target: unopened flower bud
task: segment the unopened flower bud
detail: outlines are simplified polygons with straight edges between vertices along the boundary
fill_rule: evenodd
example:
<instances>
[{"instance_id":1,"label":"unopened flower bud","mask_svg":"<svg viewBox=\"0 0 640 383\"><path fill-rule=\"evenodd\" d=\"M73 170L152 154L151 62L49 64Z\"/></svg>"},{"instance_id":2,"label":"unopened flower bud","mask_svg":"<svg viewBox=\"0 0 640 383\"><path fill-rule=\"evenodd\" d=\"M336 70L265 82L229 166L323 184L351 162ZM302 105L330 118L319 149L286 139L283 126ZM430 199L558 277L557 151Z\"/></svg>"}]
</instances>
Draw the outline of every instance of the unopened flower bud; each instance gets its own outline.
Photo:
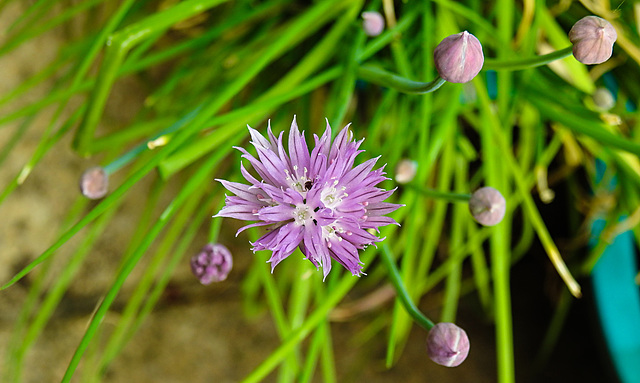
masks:
<instances>
[{"instance_id":1,"label":"unopened flower bud","mask_svg":"<svg viewBox=\"0 0 640 383\"><path fill-rule=\"evenodd\" d=\"M481 71L484 61L484 59L481 42L473 35L465 31L463 32L449 36L442 40L435 49L434 54L434 58L435 66L441 78L449 82L456 83L465 83L470 81Z\"/></svg>"},{"instance_id":2,"label":"unopened flower bud","mask_svg":"<svg viewBox=\"0 0 640 383\"><path fill-rule=\"evenodd\" d=\"M479 223L485 226L492 226L501 222L506 212L506 200L499 191L491 187L482 187L473 193L469 201L469 209L474 219Z\"/></svg>"},{"instance_id":3,"label":"unopened flower bud","mask_svg":"<svg viewBox=\"0 0 640 383\"><path fill-rule=\"evenodd\" d=\"M84 196L90 199L99 199L104 197L108 191L108 175L102 167L97 167L88 168L81 176L79 184L81 192Z\"/></svg>"},{"instance_id":4,"label":"unopened flower bud","mask_svg":"<svg viewBox=\"0 0 640 383\"><path fill-rule=\"evenodd\" d=\"M613 26L607 20L594 16L586 16L574 24L569 33L569 38L573 46L573 54L576 59L584 64L599 64L608 60L612 54L613 45L617 38L617 34Z\"/></svg>"},{"instance_id":5,"label":"unopened flower bud","mask_svg":"<svg viewBox=\"0 0 640 383\"><path fill-rule=\"evenodd\" d=\"M379 35L383 32L385 25L385 21L383 17L380 13L372 11L362 12L363 24L363 28L365 33L369 36L374 37Z\"/></svg>"},{"instance_id":6,"label":"unopened flower bud","mask_svg":"<svg viewBox=\"0 0 640 383\"><path fill-rule=\"evenodd\" d=\"M202 248L200 252L191 258L191 269L193 273L203 285L207 285L213 282L217 282L224 281L227 277L232 268L233 261L231 253L225 246L218 244L213 244L209 243Z\"/></svg>"},{"instance_id":7,"label":"unopened flower bud","mask_svg":"<svg viewBox=\"0 0 640 383\"><path fill-rule=\"evenodd\" d=\"M435 325L429 332L427 339L427 353L431 360L440 365L448 367L455 367L459 365L465 360L468 355L470 347L470 343L467 334L463 329L452 323L441 322Z\"/></svg>"},{"instance_id":8,"label":"unopened flower bud","mask_svg":"<svg viewBox=\"0 0 640 383\"><path fill-rule=\"evenodd\" d=\"M602 111L608 111L615 106L615 100L611 92L607 88L599 87L594 93L592 97L595 105Z\"/></svg>"},{"instance_id":9,"label":"unopened flower bud","mask_svg":"<svg viewBox=\"0 0 640 383\"><path fill-rule=\"evenodd\" d=\"M412 160L407 159L403 159L397 164L395 172L395 181L401 184L405 184L413 180L416 174L417 170L417 162Z\"/></svg>"}]
</instances>

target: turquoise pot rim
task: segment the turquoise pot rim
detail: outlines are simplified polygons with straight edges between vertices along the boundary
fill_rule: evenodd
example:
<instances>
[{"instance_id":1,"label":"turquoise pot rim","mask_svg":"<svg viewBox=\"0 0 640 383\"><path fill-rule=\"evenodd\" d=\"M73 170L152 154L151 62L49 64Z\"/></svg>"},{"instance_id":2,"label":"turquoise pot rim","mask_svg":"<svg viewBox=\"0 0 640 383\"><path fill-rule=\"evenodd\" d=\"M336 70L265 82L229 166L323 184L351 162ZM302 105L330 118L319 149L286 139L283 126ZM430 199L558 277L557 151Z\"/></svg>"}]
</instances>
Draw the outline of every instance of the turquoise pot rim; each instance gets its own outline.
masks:
<instances>
[{"instance_id":1,"label":"turquoise pot rim","mask_svg":"<svg viewBox=\"0 0 640 383\"><path fill-rule=\"evenodd\" d=\"M595 302L601 326L611 359L621 383L640 383L640 289L635 280L638 271L633 233L628 231L620 234L607 246L592 271L591 276ZM605 225L605 220L599 219L592 224L592 244L600 240L599 236Z\"/></svg>"}]
</instances>

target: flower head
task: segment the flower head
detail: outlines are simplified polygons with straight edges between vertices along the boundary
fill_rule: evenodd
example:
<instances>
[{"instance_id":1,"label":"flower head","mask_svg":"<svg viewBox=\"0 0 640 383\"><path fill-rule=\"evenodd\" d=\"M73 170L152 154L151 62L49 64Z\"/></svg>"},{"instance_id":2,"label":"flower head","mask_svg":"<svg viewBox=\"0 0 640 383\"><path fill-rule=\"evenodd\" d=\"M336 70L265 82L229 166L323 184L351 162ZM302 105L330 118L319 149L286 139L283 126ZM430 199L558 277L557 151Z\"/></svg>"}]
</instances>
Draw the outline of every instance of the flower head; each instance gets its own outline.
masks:
<instances>
[{"instance_id":1,"label":"flower head","mask_svg":"<svg viewBox=\"0 0 640 383\"><path fill-rule=\"evenodd\" d=\"M467 334L463 329L452 323L441 322L437 324L429 331L427 339L427 352L430 358L436 363L448 367L455 367L459 365L465 360L468 355L470 347L470 343Z\"/></svg>"},{"instance_id":2,"label":"flower head","mask_svg":"<svg viewBox=\"0 0 640 383\"><path fill-rule=\"evenodd\" d=\"M479 73L483 66L484 60L481 42L473 35L465 31L463 32L449 36L442 40L434 50L434 62L437 70L441 78L449 82L456 83L465 83L470 81Z\"/></svg>"},{"instance_id":3,"label":"flower head","mask_svg":"<svg viewBox=\"0 0 640 383\"><path fill-rule=\"evenodd\" d=\"M493 226L501 222L504 217L506 210L506 200L499 191L491 187L482 187L473 193L469 201L469 207L471 214L476 221L485 226Z\"/></svg>"},{"instance_id":4,"label":"flower head","mask_svg":"<svg viewBox=\"0 0 640 383\"><path fill-rule=\"evenodd\" d=\"M379 12L369 11L362 13L363 23L363 28L367 36L374 37L379 35L383 32L385 25L385 21L382 15Z\"/></svg>"},{"instance_id":5,"label":"flower head","mask_svg":"<svg viewBox=\"0 0 640 383\"><path fill-rule=\"evenodd\" d=\"M259 222L242 227L238 233L249 227L268 226L268 232L251 245L253 251L272 250L270 261L272 269L298 247L306 257L317 267L322 267L325 278L331 268L332 258L358 277L362 272L362 263L359 258L359 250L383 240L366 230L390 224L397 224L393 219L385 216L402 205L382 202L394 192L375 187L386 178L382 168L373 170L378 158L371 159L354 167L355 157L364 151L358 149L362 142L353 140L348 126L341 130L332 143L329 123L322 137L314 136L315 146L310 153L304 135L300 133L294 116L288 139L288 154L283 145L283 132L277 138L268 126L268 139L249 126L253 146L257 152L257 158L242 148L238 148L259 175L259 179L250 174L241 164L241 172L250 185L223 180L219 180L224 187L236 195L226 197L226 205L216 216Z\"/></svg>"},{"instance_id":6,"label":"flower head","mask_svg":"<svg viewBox=\"0 0 640 383\"><path fill-rule=\"evenodd\" d=\"M84 196L90 199L99 199L104 197L108 192L108 175L102 167L97 166L87 169L81 176L79 184L81 192Z\"/></svg>"},{"instance_id":7,"label":"flower head","mask_svg":"<svg viewBox=\"0 0 640 383\"><path fill-rule=\"evenodd\" d=\"M569 33L569 38L573 46L573 54L576 59L584 64L599 64L608 60L612 56L613 45L617 38L617 34L613 26L606 20L596 16L586 16L574 24Z\"/></svg>"},{"instance_id":8,"label":"flower head","mask_svg":"<svg viewBox=\"0 0 640 383\"><path fill-rule=\"evenodd\" d=\"M193 273L200 281L203 285L207 285L213 282L217 282L224 281L227 277L233 266L233 260L230 251L224 246L220 244L213 244L209 243L202 248L200 252L191 258L191 269Z\"/></svg>"}]
</instances>

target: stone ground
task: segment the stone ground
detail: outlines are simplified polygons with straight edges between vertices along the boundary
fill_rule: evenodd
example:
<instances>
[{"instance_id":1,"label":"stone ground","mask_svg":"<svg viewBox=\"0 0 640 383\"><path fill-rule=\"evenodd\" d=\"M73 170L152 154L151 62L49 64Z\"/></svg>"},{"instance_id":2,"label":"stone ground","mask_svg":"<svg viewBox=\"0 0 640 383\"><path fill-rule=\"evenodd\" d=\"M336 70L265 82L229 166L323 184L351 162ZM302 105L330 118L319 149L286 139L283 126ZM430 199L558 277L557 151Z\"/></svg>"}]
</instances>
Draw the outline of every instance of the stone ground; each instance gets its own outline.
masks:
<instances>
[{"instance_id":1,"label":"stone ground","mask_svg":"<svg viewBox=\"0 0 640 383\"><path fill-rule=\"evenodd\" d=\"M251 319L244 315L241 303L240 281L252 257L247 248L245 256L236 257L236 269L226 284L203 288L190 276L187 264L181 265L165 295L154 312L112 365L105 378L104 382L236 382L247 374L278 345L276 330L267 312ZM429 362L424 350L425 332L415 326L397 365L390 370L384 368L385 334L364 343L356 343L351 337L373 319L373 314L365 314L347 322L335 323L332 328L339 377L342 382L492 382L497 379L493 327L480 315L475 295L461 300L459 323L470 335L472 347L470 356L462 366L450 370ZM583 320L591 316L587 297L574 305L558 348L544 368L536 369L533 362L550 315L550 307L543 288L547 263L539 252L528 257L514 269L514 321L516 369L519 381L564 382L568 381L603 382L605 365L599 358L593 320ZM77 180L83 169L95 164L96 159L86 160L77 157L71 150L67 140L54 148L26 180L0 207L0 281L5 281L54 241L65 217L77 195ZM137 212L146 197L145 187L135 188L112 225L105 233L97 249L91 254L46 328L27 355L24 382L54 382L60 379L97 303L109 284L125 246L121 238L127 238L137 220ZM28 43L0 60L0 96L30 77L56 54L63 41L53 33ZM29 277L0 294L0 373L4 368L7 343L33 277ZM26 162L37 145L50 116L51 112L39 117L0 169L0 188L8 184ZM115 124L126 119L131 107L143 101L135 81L124 81L114 90L106 120ZM131 286L125 285L123 292L102 325L107 333L119 315ZM4 26L22 11L13 3L0 14L0 25ZM7 143L17 123L0 129L0 147ZM42 96L47 91L42 89L29 96L23 104ZM422 302L423 309L436 315L429 302ZM19 106L15 104L0 111L5 115ZM54 266L50 272L52 279L60 272ZM63 259L67 254L64 247L57 256ZM267 381L275 381L274 374Z\"/></svg>"}]
</instances>

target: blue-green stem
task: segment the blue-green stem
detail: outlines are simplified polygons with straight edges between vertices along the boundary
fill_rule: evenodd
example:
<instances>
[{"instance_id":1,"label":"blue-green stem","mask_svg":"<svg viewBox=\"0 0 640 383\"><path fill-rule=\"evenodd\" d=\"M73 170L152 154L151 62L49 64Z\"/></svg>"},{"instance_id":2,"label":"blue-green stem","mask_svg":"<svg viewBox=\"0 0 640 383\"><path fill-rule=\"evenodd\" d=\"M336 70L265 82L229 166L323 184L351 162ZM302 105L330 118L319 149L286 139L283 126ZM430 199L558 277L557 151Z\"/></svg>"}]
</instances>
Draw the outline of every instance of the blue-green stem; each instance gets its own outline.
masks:
<instances>
[{"instance_id":1,"label":"blue-green stem","mask_svg":"<svg viewBox=\"0 0 640 383\"><path fill-rule=\"evenodd\" d=\"M382 247L381 256L382 261L389 272L389 278L395 289L398 297L409 315L422 327L429 331L435 324L421 312L413 302L403 282L399 271L396 266L388 244L384 244Z\"/></svg>"},{"instance_id":2,"label":"blue-green stem","mask_svg":"<svg viewBox=\"0 0 640 383\"><path fill-rule=\"evenodd\" d=\"M485 59L485 61L482 70L511 71L522 70L546 65L554 61L566 58L572 54L572 46L566 48L543 55L528 58L508 59Z\"/></svg>"},{"instance_id":3,"label":"blue-green stem","mask_svg":"<svg viewBox=\"0 0 640 383\"><path fill-rule=\"evenodd\" d=\"M149 149L148 142L145 141L124 154L104 167L104 169L107 174L111 174L130 163L130 162L134 160L140 155ZM152 141L164 135L171 134L184 126L192 120L202 109L204 104L201 104L175 123L171 125L153 137Z\"/></svg>"},{"instance_id":4,"label":"blue-green stem","mask_svg":"<svg viewBox=\"0 0 640 383\"><path fill-rule=\"evenodd\" d=\"M425 82L413 81L406 78L369 65L362 65L357 69L357 74L360 79L376 84L389 87L398 91L406 93L421 94L433 92L442 86L446 81L438 76L432 82Z\"/></svg>"}]
</instances>

